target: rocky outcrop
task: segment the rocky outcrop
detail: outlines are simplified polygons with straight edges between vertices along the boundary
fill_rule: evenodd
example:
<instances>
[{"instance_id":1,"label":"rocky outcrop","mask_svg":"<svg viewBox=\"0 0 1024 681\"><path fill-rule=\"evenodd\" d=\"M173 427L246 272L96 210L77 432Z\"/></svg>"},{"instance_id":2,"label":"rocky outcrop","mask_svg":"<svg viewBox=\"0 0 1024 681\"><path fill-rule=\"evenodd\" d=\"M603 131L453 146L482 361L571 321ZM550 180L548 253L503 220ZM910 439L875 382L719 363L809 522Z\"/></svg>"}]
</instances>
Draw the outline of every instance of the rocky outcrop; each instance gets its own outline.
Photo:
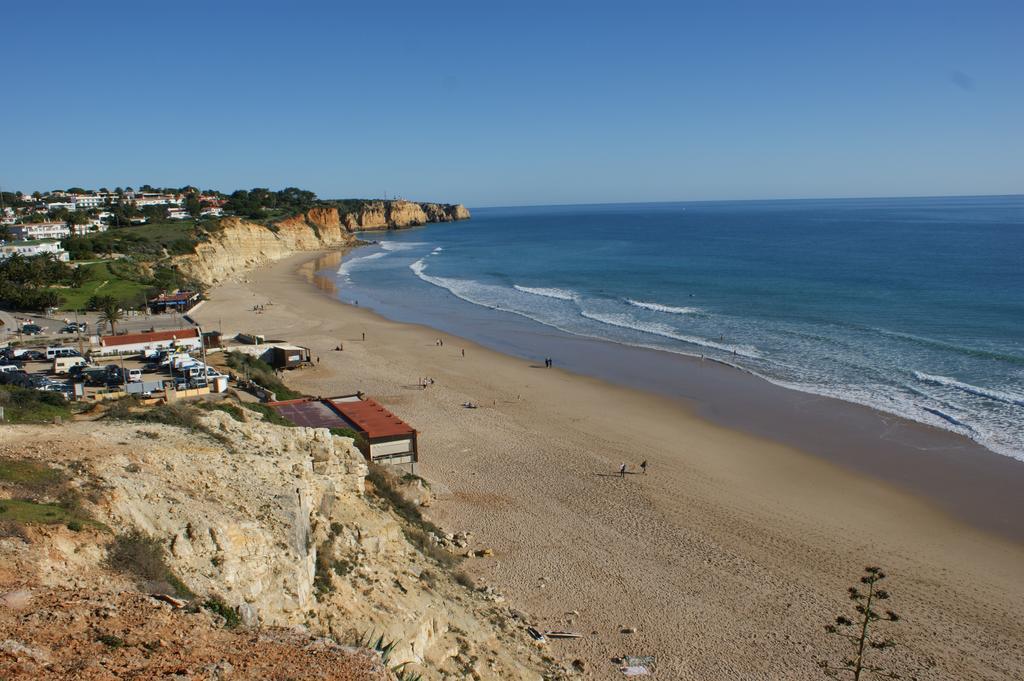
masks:
<instances>
[{"instance_id":1,"label":"rocky outcrop","mask_svg":"<svg viewBox=\"0 0 1024 681\"><path fill-rule=\"evenodd\" d=\"M397 643L390 663L404 663L433 679L538 679L545 664L515 618L496 593L468 590L406 538L411 529L380 500L365 493L366 463L351 441L323 429L274 427L244 409L242 422L219 410L201 416L199 429L120 422L74 423L61 428L1 427L0 458L13 452L45 461L65 462L67 442L75 442L74 485L83 479L102 496L88 506L94 516L119 534L141 531L163 542L171 569L201 599L217 596L249 627L289 628L347 643L373 632ZM70 546L85 537L63 530L46 544L18 545L22 573L37 572L49 587L124 590L124 575L97 576L107 568L102 546ZM0 566L11 559L0 540Z\"/></svg>"},{"instance_id":2,"label":"rocky outcrop","mask_svg":"<svg viewBox=\"0 0 1024 681\"><path fill-rule=\"evenodd\" d=\"M461 204L416 203L400 200L394 201L369 201L359 210L347 213L342 217L347 228L352 231L398 229L421 225L431 222L445 222L470 219L470 212Z\"/></svg>"},{"instance_id":3,"label":"rocky outcrop","mask_svg":"<svg viewBox=\"0 0 1024 681\"><path fill-rule=\"evenodd\" d=\"M225 218L196 245L193 254L177 257L173 263L185 275L207 286L221 282L244 270L269 263L297 252L345 247L356 242L354 231L400 229L436 222L443 222L470 219L469 211L460 204L419 203L404 201L368 201L355 210L342 213L336 207L326 206L314 208L303 214L265 225L234 217Z\"/></svg>"}]
</instances>

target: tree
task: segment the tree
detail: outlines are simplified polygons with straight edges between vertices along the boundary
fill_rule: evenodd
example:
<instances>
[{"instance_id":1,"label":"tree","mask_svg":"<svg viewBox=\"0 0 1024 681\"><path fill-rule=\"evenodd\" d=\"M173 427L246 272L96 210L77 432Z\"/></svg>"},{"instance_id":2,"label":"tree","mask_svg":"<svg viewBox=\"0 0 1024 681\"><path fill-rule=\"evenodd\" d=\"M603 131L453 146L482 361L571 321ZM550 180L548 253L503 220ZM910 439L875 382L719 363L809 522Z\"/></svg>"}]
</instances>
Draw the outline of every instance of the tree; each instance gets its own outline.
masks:
<instances>
[{"instance_id":1,"label":"tree","mask_svg":"<svg viewBox=\"0 0 1024 681\"><path fill-rule=\"evenodd\" d=\"M70 285L75 288L80 288L85 284L88 279L88 272L83 267L79 266L71 270L68 279Z\"/></svg>"},{"instance_id":2,"label":"tree","mask_svg":"<svg viewBox=\"0 0 1024 681\"><path fill-rule=\"evenodd\" d=\"M112 336L116 334L116 324L120 322L124 317L124 315L119 304L113 299L105 300L100 312L99 319L101 323L109 324Z\"/></svg>"},{"instance_id":3,"label":"tree","mask_svg":"<svg viewBox=\"0 0 1024 681\"><path fill-rule=\"evenodd\" d=\"M837 616L834 624L825 625L825 629L828 633L847 640L855 653L843 658L840 665L834 665L826 661L818 662L826 675L835 678L850 678L854 681L869 677L889 679L898 679L900 675L868 662L867 655L873 650L881 653L894 647L895 643L889 638L872 638L870 629L879 622L896 622L901 619L894 611L888 610L881 614L874 610L877 602L888 600L891 594L877 586L887 576L880 568L868 566L860 580L862 586L848 588L848 597L854 604L856 616L852 619L844 615Z\"/></svg>"},{"instance_id":4,"label":"tree","mask_svg":"<svg viewBox=\"0 0 1024 681\"><path fill-rule=\"evenodd\" d=\"M185 200L185 208L192 217L197 220L201 217L202 211L202 205L198 193L189 193Z\"/></svg>"}]
</instances>

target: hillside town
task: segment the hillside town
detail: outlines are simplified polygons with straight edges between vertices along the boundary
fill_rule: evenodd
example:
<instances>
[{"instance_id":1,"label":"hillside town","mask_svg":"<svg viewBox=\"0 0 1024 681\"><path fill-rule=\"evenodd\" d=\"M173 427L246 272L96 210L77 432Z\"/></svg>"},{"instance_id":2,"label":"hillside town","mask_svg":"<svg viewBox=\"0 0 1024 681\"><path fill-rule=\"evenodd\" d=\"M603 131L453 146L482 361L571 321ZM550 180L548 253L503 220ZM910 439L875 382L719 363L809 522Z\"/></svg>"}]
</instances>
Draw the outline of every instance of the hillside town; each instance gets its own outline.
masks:
<instances>
[{"instance_id":1,"label":"hillside town","mask_svg":"<svg viewBox=\"0 0 1024 681\"><path fill-rule=\"evenodd\" d=\"M203 192L193 186L176 189L158 189L143 184L141 189L125 188L89 190L78 188L31 194L0 192L0 259L16 255L29 256L49 254L64 262L70 258L60 242L73 236L81 236L106 231L111 228L145 224L151 221L176 220L195 220L223 215L226 198L218 192L210 191Z\"/></svg>"}]
</instances>

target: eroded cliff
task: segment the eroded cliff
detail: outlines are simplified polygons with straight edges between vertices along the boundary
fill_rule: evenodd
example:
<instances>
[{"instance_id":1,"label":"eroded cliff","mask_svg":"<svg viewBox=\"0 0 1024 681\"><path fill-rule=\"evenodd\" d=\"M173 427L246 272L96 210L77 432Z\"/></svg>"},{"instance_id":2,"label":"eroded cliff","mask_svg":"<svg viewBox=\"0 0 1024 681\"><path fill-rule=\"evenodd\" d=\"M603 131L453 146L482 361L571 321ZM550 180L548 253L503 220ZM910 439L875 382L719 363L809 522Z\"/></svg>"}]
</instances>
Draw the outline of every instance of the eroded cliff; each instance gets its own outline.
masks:
<instances>
[{"instance_id":1,"label":"eroded cliff","mask_svg":"<svg viewBox=\"0 0 1024 681\"><path fill-rule=\"evenodd\" d=\"M215 229L205 233L204 240L196 244L195 253L174 258L174 264L185 275L207 286L221 282L244 270L269 263L297 252L337 248L356 243L354 233L358 231L400 229L436 222L443 222L470 219L470 212L460 204L419 203L404 201L367 201L352 211L341 212L338 208L329 206L316 207L302 214L267 225L236 217L223 218Z\"/></svg>"},{"instance_id":2,"label":"eroded cliff","mask_svg":"<svg viewBox=\"0 0 1024 681\"><path fill-rule=\"evenodd\" d=\"M25 457L61 467L77 489L93 490L88 512L121 536L138 531L161 542L172 570L200 601L216 596L250 628L288 628L348 644L371 631L397 643L389 664L404 663L437 679L538 679L544 662L522 630L521 615L500 604L501 598L456 584L449 571L407 540L408 527L384 502L365 493L366 463L351 441L323 429L274 427L245 409L241 420L217 410L202 416L194 428L106 420L55 427L1 427L0 460ZM19 565L16 573L0 575L0 590L74 589L117 594L133 586L125 575L110 572L105 547L110 535L53 528L33 535L28 546L19 537L0 537L0 564ZM69 457L68 442L74 442L74 455Z\"/></svg>"}]
</instances>

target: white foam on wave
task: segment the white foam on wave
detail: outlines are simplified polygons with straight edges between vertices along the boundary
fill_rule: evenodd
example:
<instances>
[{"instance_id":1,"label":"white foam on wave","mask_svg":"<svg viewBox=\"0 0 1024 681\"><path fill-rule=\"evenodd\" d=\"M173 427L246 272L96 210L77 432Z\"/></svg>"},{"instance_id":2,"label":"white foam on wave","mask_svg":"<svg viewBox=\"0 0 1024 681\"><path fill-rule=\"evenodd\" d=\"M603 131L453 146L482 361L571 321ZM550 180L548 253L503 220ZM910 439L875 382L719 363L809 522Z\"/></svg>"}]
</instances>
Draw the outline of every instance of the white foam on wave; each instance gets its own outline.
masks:
<instances>
[{"instance_id":1,"label":"white foam on wave","mask_svg":"<svg viewBox=\"0 0 1024 681\"><path fill-rule=\"evenodd\" d=\"M625 301L632 306L661 313L681 315L694 314L702 312L701 308L693 307L678 307L626 298Z\"/></svg>"},{"instance_id":2,"label":"white foam on wave","mask_svg":"<svg viewBox=\"0 0 1024 681\"><path fill-rule=\"evenodd\" d=\"M912 372L916 379L923 382L955 389L980 397L996 401L1019 406L1024 406L1024 395L988 388L981 387L959 381L949 377L933 375L917 371Z\"/></svg>"},{"instance_id":3,"label":"white foam on wave","mask_svg":"<svg viewBox=\"0 0 1024 681\"><path fill-rule=\"evenodd\" d=\"M382 258L389 254L386 252L379 252L368 255L349 259L342 262L338 269L337 274L348 278L352 268L366 261Z\"/></svg>"},{"instance_id":4,"label":"white foam on wave","mask_svg":"<svg viewBox=\"0 0 1024 681\"><path fill-rule=\"evenodd\" d=\"M642 322L627 314L589 312L582 309L581 316L601 323L664 337L702 347L719 350L753 359L762 357L756 348L743 345L736 345L713 341L699 337L682 334L673 328L663 324Z\"/></svg>"},{"instance_id":5,"label":"white foam on wave","mask_svg":"<svg viewBox=\"0 0 1024 681\"><path fill-rule=\"evenodd\" d=\"M521 286L517 284L512 287L521 292L533 295L569 301L575 300L578 297L575 291L556 288L532 287Z\"/></svg>"},{"instance_id":6,"label":"white foam on wave","mask_svg":"<svg viewBox=\"0 0 1024 681\"><path fill-rule=\"evenodd\" d=\"M392 241L384 241L379 243L380 247L386 251L392 252L405 251L428 246L431 244L424 242L414 242Z\"/></svg>"},{"instance_id":7,"label":"white foam on wave","mask_svg":"<svg viewBox=\"0 0 1024 681\"><path fill-rule=\"evenodd\" d=\"M431 253L436 254L440 253L444 250L443 247L438 246L433 249Z\"/></svg>"}]
</instances>

